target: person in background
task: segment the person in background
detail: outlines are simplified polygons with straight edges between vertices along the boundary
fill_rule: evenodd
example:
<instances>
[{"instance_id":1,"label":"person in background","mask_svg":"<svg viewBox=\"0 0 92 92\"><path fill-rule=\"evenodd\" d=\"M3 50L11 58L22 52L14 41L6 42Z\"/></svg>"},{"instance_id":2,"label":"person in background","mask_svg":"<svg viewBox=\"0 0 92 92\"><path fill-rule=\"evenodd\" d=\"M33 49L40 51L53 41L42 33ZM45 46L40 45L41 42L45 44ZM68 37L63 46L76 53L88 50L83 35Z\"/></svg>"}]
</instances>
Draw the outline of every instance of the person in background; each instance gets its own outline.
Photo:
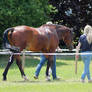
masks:
<instances>
[{"instance_id":1,"label":"person in background","mask_svg":"<svg viewBox=\"0 0 92 92\"><path fill-rule=\"evenodd\" d=\"M84 71L81 76L81 82L85 82L85 78L87 75L88 81L88 82L92 82L92 80L90 76L90 66L89 68L90 64L90 63L92 55L92 27L90 25L86 25L84 29L84 34L80 36L78 44L78 46L76 46L76 53L75 57L77 61L79 57L78 52L79 54L79 50L81 50L81 54L82 52L81 57L82 58L84 65Z\"/></svg>"},{"instance_id":2,"label":"person in background","mask_svg":"<svg viewBox=\"0 0 92 92\"><path fill-rule=\"evenodd\" d=\"M47 61L47 57L46 59L45 55L41 55L40 63L38 64L35 72L34 78L37 79L38 79L39 74L42 67L45 63ZM61 78L57 77L56 72L56 55L54 55L53 59L54 57L54 60L52 70L51 69L53 80L61 80L59 79ZM50 77L46 77L46 80L49 81L50 79ZM47 24L52 24L51 20L50 22L45 23ZM58 48L59 50L59 47Z\"/></svg>"},{"instance_id":3,"label":"person in background","mask_svg":"<svg viewBox=\"0 0 92 92\"><path fill-rule=\"evenodd\" d=\"M41 55L40 63L38 64L35 72L34 78L37 79L38 79L39 74L42 67L48 59L43 55ZM53 80L59 80L59 78L57 78L56 73L56 55L54 55L54 60L53 64L52 73ZM46 77L46 80L49 81L51 79L48 77Z\"/></svg>"}]
</instances>

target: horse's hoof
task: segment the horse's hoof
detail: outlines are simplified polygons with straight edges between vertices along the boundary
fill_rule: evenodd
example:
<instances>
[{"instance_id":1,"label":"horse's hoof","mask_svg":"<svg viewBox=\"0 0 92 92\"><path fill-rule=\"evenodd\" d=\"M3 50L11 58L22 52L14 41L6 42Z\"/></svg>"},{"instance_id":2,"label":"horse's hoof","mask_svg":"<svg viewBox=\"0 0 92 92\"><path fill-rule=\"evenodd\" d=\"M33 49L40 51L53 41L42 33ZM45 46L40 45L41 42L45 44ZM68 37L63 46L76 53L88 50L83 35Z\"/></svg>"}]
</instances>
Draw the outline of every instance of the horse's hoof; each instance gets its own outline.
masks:
<instances>
[{"instance_id":1,"label":"horse's hoof","mask_svg":"<svg viewBox=\"0 0 92 92\"><path fill-rule=\"evenodd\" d=\"M46 76L46 81L51 81L50 76Z\"/></svg>"},{"instance_id":2,"label":"horse's hoof","mask_svg":"<svg viewBox=\"0 0 92 92\"><path fill-rule=\"evenodd\" d=\"M38 75L37 77L35 74L34 79L38 79Z\"/></svg>"},{"instance_id":3,"label":"horse's hoof","mask_svg":"<svg viewBox=\"0 0 92 92\"><path fill-rule=\"evenodd\" d=\"M5 77L3 77L3 81L6 81L8 79Z\"/></svg>"},{"instance_id":4,"label":"horse's hoof","mask_svg":"<svg viewBox=\"0 0 92 92\"><path fill-rule=\"evenodd\" d=\"M62 78L59 77L57 77L55 78L52 79L58 81Z\"/></svg>"},{"instance_id":5,"label":"horse's hoof","mask_svg":"<svg viewBox=\"0 0 92 92\"><path fill-rule=\"evenodd\" d=\"M28 76L23 76L24 81L28 81L30 80L26 77Z\"/></svg>"}]
</instances>

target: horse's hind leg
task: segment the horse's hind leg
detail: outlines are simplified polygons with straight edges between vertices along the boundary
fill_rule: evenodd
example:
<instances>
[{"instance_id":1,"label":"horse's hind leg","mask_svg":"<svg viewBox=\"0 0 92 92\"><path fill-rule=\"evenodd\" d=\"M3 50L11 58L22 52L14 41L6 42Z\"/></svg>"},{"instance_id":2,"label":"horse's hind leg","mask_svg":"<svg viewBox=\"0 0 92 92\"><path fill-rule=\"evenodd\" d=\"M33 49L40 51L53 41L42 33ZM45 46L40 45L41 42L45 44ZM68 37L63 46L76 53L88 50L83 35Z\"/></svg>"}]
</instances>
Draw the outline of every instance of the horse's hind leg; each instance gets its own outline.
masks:
<instances>
[{"instance_id":1,"label":"horse's hind leg","mask_svg":"<svg viewBox=\"0 0 92 92\"><path fill-rule=\"evenodd\" d=\"M7 77L6 77L9 69L14 60L14 58L13 54L12 54L9 59L8 63L3 73L3 80L7 80Z\"/></svg>"},{"instance_id":2,"label":"horse's hind leg","mask_svg":"<svg viewBox=\"0 0 92 92\"><path fill-rule=\"evenodd\" d=\"M26 76L22 67L22 62L20 56L16 56L16 64L17 64L22 76L24 79L24 80L28 80L28 78Z\"/></svg>"}]
</instances>

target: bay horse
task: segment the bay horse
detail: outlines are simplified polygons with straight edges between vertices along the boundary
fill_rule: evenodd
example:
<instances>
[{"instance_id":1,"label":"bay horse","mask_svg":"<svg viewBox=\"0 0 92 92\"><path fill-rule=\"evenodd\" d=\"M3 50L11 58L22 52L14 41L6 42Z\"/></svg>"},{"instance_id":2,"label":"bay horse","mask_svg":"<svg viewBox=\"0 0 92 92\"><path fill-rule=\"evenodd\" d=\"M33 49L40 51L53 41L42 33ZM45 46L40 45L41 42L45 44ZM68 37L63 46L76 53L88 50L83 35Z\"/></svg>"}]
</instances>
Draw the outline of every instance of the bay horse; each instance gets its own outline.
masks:
<instances>
[{"instance_id":1,"label":"bay horse","mask_svg":"<svg viewBox=\"0 0 92 92\"><path fill-rule=\"evenodd\" d=\"M73 38L71 29L65 26L52 24L45 24L39 27L40 28L35 28L23 25L22 26L18 26L6 29L4 32L3 38L4 46L7 50L8 49L14 53L18 53L22 51L24 49L31 51L46 53L54 53L59 44L59 40L63 40L66 44L70 50L73 49L73 45L72 42ZM10 58L6 67L3 73L3 80L7 80L7 74L10 67L14 60L15 58L16 60L16 64L17 64L23 78L26 80L27 78L22 67L22 62L20 56L21 55L17 55L13 54L10 57ZM49 68L50 66L52 69L53 59L53 55L46 55L46 58L48 58L48 61L50 64Z\"/></svg>"}]
</instances>

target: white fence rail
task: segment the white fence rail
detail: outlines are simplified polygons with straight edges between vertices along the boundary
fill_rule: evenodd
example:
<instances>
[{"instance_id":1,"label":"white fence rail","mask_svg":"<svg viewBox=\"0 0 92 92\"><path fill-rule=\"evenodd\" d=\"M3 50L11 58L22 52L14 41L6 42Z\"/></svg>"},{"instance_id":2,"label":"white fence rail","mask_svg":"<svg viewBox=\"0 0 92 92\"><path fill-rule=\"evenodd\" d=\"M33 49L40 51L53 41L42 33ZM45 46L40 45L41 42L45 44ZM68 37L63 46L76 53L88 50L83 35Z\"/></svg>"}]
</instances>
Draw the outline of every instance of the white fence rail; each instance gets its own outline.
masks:
<instances>
[{"instance_id":1,"label":"white fence rail","mask_svg":"<svg viewBox=\"0 0 92 92\"><path fill-rule=\"evenodd\" d=\"M12 55L10 54L19 55L23 55L24 52L26 56L27 55L44 55L42 54L47 55L75 55L75 53L72 53L76 51L76 49L74 49L70 52L73 52L71 53L70 54L68 49L60 49L55 52L57 53L45 53L37 52L27 51L23 51L20 53L13 53L10 51L6 49L2 49L4 50L0 50L0 55ZM67 54L67 52L68 52L68 53Z\"/></svg>"},{"instance_id":2,"label":"white fence rail","mask_svg":"<svg viewBox=\"0 0 92 92\"><path fill-rule=\"evenodd\" d=\"M23 55L24 54L28 56L29 55L39 55L37 56L45 54L43 55L70 55L68 56L72 55L76 55L75 51L76 53L76 49L74 49L71 51L70 51L67 49L61 49L57 51L55 52L57 53L45 53L37 52L27 51L23 51L20 53L13 53L10 51L6 49L2 49L4 50L0 50L0 55L12 55L10 54L19 55ZM78 53L76 54L81 55L92 54L92 53Z\"/></svg>"}]
</instances>

